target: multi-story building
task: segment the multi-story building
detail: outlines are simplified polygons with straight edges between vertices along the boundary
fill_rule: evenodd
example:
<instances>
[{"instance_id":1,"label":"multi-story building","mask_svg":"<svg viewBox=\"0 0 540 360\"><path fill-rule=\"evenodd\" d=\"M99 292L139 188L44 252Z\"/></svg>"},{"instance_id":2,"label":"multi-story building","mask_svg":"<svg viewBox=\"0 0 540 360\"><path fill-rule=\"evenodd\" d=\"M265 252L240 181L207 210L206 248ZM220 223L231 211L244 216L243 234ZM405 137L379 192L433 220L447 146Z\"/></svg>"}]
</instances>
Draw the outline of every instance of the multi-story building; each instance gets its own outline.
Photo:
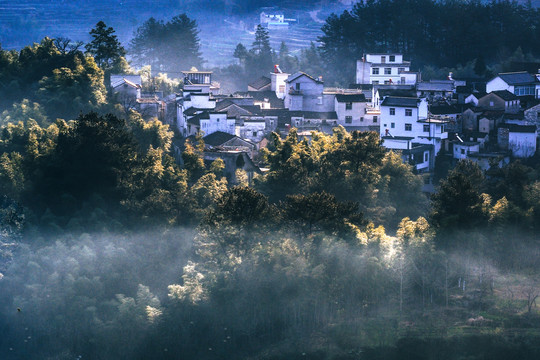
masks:
<instances>
[{"instance_id":1,"label":"multi-story building","mask_svg":"<svg viewBox=\"0 0 540 360\"><path fill-rule=\"evenodd\" d=\"M442 146L442 142L449 137L446 128L446 124L448 120L442 118L429 116L427 101L425 98L404 97L397 97L387 96L382 102L380 106L381 116L381 122L380 131L381 137L384 141L383 146L390 149L401 150L407 155L407 160L415 165L418 171L429 171L433 170L435 157L439 152Z\"/></svg>"},{"instance_id":2,"label":"multi-story building","mask_svg":"<svg viewBox=\"0 0 540 360\"><path fill-rule=\"evenodd\" d=\"M362 59L357 61L356 80L356 84L410 84L415 85L418 79L418 74L410 71L410 62L403 60L403 54L392 53L394 54L366 54Z\"/></svg>"}]
</instances>

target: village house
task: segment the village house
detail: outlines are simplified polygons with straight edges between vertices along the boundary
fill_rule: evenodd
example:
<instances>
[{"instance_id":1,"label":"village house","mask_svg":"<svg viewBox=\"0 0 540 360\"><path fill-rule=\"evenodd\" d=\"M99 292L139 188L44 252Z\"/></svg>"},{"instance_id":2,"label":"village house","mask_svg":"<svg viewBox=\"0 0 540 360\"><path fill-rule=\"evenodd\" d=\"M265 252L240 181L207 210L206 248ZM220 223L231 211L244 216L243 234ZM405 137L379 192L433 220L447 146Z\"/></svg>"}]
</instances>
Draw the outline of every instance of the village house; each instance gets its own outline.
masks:
<instances>
[{"instance_id":1,"label":"village house","mask_svg":"<svg viewBox=\"0 0 540 360\"><path fill-rule=\"evenodd\" d=\"M322 78L316 79L301 71L287 77L286 84L288 90L285 95L284 104L286 108L292 111L302 111L325 112L334 111L334 102L335 94L325 94Z\"/></svg>"},{"instance_id":2,"label":"village house","mask_svg":"<svg viewBox=\"0 0 540 360\"><path fill-rule=\"evenodd\" d=\"M135 100L141 97L142 79L140 75L111 74L110 79L110 89L113 94L118 94L119 98L122 99L127 98Z\"/></svg>"},{"instance_id":3,"label":"village house","mask_svg":"<svg viewBox=\"0 0 540 360\"><path fill-rule=\"evenodd\" d=\"M384 98L380 105L381 113L381 122L380 131L381 137L384 141L383 146L390 149L403 150L407 150L412 155L415 147L422 150L420 154L415 155L414 160L417 171L429 171L433 170L435 157L439 152L442 146L442 142L449 137L445 127L448 121L446 120L428 116L428 108L426 98L406 97L395 97L389 96Z\"/></svg>"},{"instance_id":4,"label":"village house","mask_svg":"<svg viewBox=\"0 0 540 360\"><path fill-rule=\"evenodd\" d=\"M265 76L263 76L258 79L248 84L248 91L265 91L272 90L272 83L271 79Z\"/></svg>"},{"instance_id":5,"label":"village house","mask_svg":"<svg viewBox=\"0 0 540 360\"><path fill-rule=\"evenodd\" d=\"M507 150L511 151L513 157L520 158L526 158L531 157L535 154L537 145L537 129L536 125L501 124L498 129L498 144L501 150Z\"/></svg>"},{"instance_id":6,"label":"village house","mask_svg":"<svg viewBox=\"0 0 540 360\"><path fill-rule=\"evenodd\" d=\"M367 101L364 94L335 94L335 111L337 115L337 123L345 127L352 126L366 126L373 125L373 122L369 123L366 121L365 116L367 112Z\"/></svg>"},{"instance_id":7,"label":"village house","mask_svg":"<svg viewBox=\"0 0 540 360\"><path fill-rule=\"evenodd\" d=\"M428 82L420 82L416 84L417 94L418 97L426 97L429 102L448 99L452 99L455 91L454 82L450 80L431 80Z\"/></svg>"},{"instance_id":8,"label":"village house","mask_svg":"<svg viewBox=\"0 0 540 360\"><path fill-rule=\"evenodd\" d=\"M361 60L357 60L356 75L356 83L359 84L416 84L419 74L410 72L410 61L403 61L403 54L391 53L389 54L365 54Z\"/></svg>"},{"instance_id":9,"label":"village house","mask_svg":"<svg viewBox=\"0 0 540 360\"><path fill-rule=\"evenodd\" d=\"M465 97L464 102L466 104L473 104L474 106L478 106L478 103L480 99L486 95L488 94L484 92L474 92Z\"/></svg>"},{"instance_id":10,"label":"village house","mask_svg":"<svg viewBox=\"0 0 540 360\"><path fill-rule=\"evenodd\" d=\"M520 111L520 101L518 97L511 92L507 90L496 90L487 94L479 99L477 106L484 109L489 110L499 110L504 111L510 113L514 113Z\"/></svg>"},{"instance_id":11,"label":"village house","mask_svg":"<svg viewBox=\"0 0 540 360\"><path fill-rule=\"evenodd\" d=\"M489 93L495 91L507 90L513 94L520 97L523 96L532 96L536 98L540 98L540 75L533 75L523 71L519 72L501 73L487 83L485 91Z\"/></svg>"},{"instance_id":12,"label":"village house","mask_svg":"<svg viewBox=\"0 0 540 360\"><path fill-rule=\"evenodd\" d=\"M195 135L199 132L201 132L206 135L209 135L215 132L219 131L235 135L235 125L236 119L227 117L227 113L223 113L204 111L187 119L186 136Z\"/></svg>"},{"instance_id":13,"label":"village house","mask_svg":"<svg viewBox=\"0 0 540 360\"><path fill-rule=\"evenodd\" d=\"M220 84L212 81L212 71L199 71L194 66L191 70L187 71L182 71L184 78L184 91L199 91L203 93L207 93L215 95L219 94L220 90Z\"/></svg>"},{"instance_id":14,"label":"village house","mask_svg":"<svg viewBox=\"0 0 540 360\"><path fill-rule=\"evenodd\" d=\"M468 155L468 159L474 162L484 171L488 170L494 166L501 168L506 165L510 163L510 156L505 152L490 152L486 153L482 152L473 152Z\"/></svg>"},{"instance_id":15,"label":"village house","mask_svg":"<svg viewBox=\"0 0 540 360\"><path fill-rule=\"evenodd\" d=\"M267 123L265 118L261 116L250 118L252 117L244 117L236 120L236 135L244 139L246 139L256 144L260 143L265 136L271 131L267 126Z\"/></svg>"},{"instance_id":16,"label":"village house","mask_svg":"<svg viewBox=\"0 0 540 360\"><path fill-rule=\"evenodd\" d=\"M480 142L474 141L467 141L457 140L453 142L453 158L459 160L468 159L470 154L475 153L480 153Z\"/></svg>"},{"instance_id":17,"label":"village house","mask_svg":"<svg viewBox=\"0 0 540 360\"><path fill-rule=\"evenodd\" d=\"M540 129L540 104L535 105L531 106L524 110L524 116L527 121L532 124L536 124L538 129L539 127Z\"/></svg>"},{"instance_id":18,"label":"village house","mask_svg":"<svg viewBox=\"0 0 540 360\"><path fill-rule=\"evenodd\" d=\"M214 111L216 104L216 99L211 97L209 93L205 93L200 89L195 89L189 91L185 90L181 93L177 95L177 113L176 126L181 136L185 137L189 136L192 132L193 123L188 123L188 119L206 111Z\"/></svg>"}]
</instances>

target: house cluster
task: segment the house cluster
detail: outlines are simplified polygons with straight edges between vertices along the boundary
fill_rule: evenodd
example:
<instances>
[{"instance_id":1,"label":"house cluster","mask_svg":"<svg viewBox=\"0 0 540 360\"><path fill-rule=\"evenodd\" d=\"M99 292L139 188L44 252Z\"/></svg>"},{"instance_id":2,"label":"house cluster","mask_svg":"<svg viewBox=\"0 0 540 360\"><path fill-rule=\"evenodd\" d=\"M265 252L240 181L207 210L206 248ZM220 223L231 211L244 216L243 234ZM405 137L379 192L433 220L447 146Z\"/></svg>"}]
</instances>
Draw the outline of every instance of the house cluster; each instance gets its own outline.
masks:
<instances>
[{"instance_id":1,"label":"house cluster","mask_svg":"<svg viewBox=\"0 0 540 360\"><path fill-rule=\"evenodd\" d=\"M112 92L116 96L118 101L123 107L125 111L135 110L141 114L145 119L156 118L163 121L165 117L166 105L162 92L142 92L142 79L140 75L117 75L113 74L110 78L110 88Z\"/></svg>"},{"instance_id":2,"label":"house cluster","mask_svg":"<svg viewBox=\"0 0 540 360\"><path fill-rule=\"evenodd\" d=\"M330 133L335 126L342 125L348 130L378 131L385 147L400 152L404 161L411 164L429 180L438 155L451 157L456 160L466 158L478 162L484 170L496 164L500 166L513 158L525 158L535 154L540 116L540 75L523 72L500 74L483 85L455 79L449 74L447 79L422 81L420 73L410 71L410 62L403 60L402 54L367 54L357 62L356 82L346 89L325 87L322 77L314 77L303 72L284 73L277 64L270 73L248 84L247 91L223 95L212 81L212 72L193 70L184 72L184 90L164 100L154 93L155 101L162 101L164 109L156 116L174 127L180 140L174 142L175 153L179 156L184 146L185 139L194 138L199 132L204 135L205 149L204 160L211 161L218 157L225 160L227 177L234 182L236 168L243 168L251 176L260 170L253 161L258 155L258 151L267 144L267 135L274 131L285 136L292 127L297 128L300 135L309 138L312 130ZM119 96L134 97L138 106L144 103L140 90L140 79L113 74L110 85Z\"/></svg>"}]
</instances>

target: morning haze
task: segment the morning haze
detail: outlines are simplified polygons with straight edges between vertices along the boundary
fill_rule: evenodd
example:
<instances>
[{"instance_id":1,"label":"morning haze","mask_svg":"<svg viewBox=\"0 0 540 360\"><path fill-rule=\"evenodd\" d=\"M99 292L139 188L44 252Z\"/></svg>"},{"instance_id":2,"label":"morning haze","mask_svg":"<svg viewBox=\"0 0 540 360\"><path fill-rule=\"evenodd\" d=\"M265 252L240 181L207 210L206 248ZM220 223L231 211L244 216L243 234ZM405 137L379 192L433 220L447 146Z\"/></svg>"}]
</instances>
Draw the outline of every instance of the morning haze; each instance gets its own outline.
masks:
<instances>
[{"instance_id":1,"label":"morning haze","mask_svg":"<svg viewBox=\"0 0 540 360\"><path fill-rule=\"evenodd\" d=\"M322 359L444 359L539 359L540 317L537 302L540 292L540 159L537 148L540 119L540 10L537 2L421 0L327 1L0 1L0 359Z\"/></svg>"}]
</instances>

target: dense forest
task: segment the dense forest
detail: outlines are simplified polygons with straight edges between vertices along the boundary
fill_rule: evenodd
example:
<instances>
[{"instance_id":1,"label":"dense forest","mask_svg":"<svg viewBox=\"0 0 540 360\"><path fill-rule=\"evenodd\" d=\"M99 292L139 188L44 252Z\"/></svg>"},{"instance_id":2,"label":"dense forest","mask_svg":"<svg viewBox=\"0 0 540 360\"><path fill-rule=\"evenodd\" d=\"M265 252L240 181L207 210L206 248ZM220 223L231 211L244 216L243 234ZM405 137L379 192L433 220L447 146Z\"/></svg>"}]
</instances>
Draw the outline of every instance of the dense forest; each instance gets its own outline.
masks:
<instances>
[{"instance_id":1,"label":"dense forest","mask_svg":"<svg viewBox=\"0 0 540 360\"><path fill-rule=\"evenodd\" d=\"M377 132L348 132L340 126L330 134L314 132L309 142L292 129L285 138L272 134L260 164L270 170L249 184L239 169L240 185L227 183L222 160L204 163L202 136L186 144L181 167L171 154L172 130L157 120L146 121L136 111L127 111L107 89L107 76L118 71L134 72L123 56L139 48L143 65L152 58L152 51L173 51L150 47L144 39L151 24L159 31L181 24L193 45L191 55L199 62L196 24L183 14L166 23L149 20L126 49L117 41L113 29L99 23L90 32L94 40L85 45L65 39L47 39L18 51L0 51L0 183L0 358L5 359L461 359L539 359L540 316L536 305L540 293L538 228L540 223L540 160L538 156L484 172L473 162L461 161L453 168L439 171L438 191L429 198L422 191L423 179L395 153L384 150ZM291 70L302 65L330 69L325 46L308 48L301 59L286 54L286 43L277 54L268 47L267 34L260 28L250 49L237 47L238 66L222 72L242 76L254 71L262 56L283 56ZM172 92L182 84L142 68L146 81ZM397 6L395 1L358 3L351 15L384 6ZM480 7L511 6L509 15L523 8L503 1L486 5L470 2L463 6ZM443 63L423 56L437 66L449 66L478 57L472 54ZM504 45L512 52L517 45L534 54L534 48L516 40ZM453 4L447 1L429 4L433 11ZM424 56L419 47L394 49ZM331 16L324 29L343 20ZM402 46L388 38L386 46ZM353 27L344 34L354 37Z\"/></svg>"},{"instance_id":2,"label":"dense forest","mask_svg":"<svg viewBox=\"0 0 540 360\"><path fill-rule=\"evenodd\" d=\"M477 69L477 76L482 77L485 71L485 64L499 64L505 62L518 47L526 54L539 57L540 43L540 9L531 6L530 2L523 4L508 0L483 2L475 0L467 1L445 0L440 1L424 0L363 0L356 3L351 10L330 16L322 28L324 35L320 37L322 56L327 66L334 71L336 79L349 79L355 68L355 60L370 52L395 52L402 53L413 62L413 66L419 69L427 65L438 67L456 67L459 63L463 66L475 61L482 64Z\"/></svg>"}]
</instances>

